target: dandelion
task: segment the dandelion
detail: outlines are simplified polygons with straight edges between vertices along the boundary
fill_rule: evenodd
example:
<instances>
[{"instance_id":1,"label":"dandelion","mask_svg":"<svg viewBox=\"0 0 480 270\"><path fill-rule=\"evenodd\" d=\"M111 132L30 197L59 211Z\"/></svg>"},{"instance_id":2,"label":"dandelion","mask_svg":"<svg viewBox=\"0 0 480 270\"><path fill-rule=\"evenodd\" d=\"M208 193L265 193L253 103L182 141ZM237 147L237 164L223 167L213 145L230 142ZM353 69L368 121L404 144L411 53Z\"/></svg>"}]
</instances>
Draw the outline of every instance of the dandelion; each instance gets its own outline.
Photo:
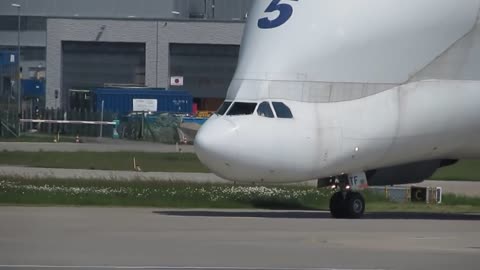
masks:
<instances>
[{"instance_id":1,"label":"dandelion","mask_svg":"<svg viewBox=\"0 0 480 270\"><path fill-rule=\"evenodd\" d=\"M65 184L60 183L56 184L49 183L17 181L13 180L3 179L0 182L0 194L4 194L10 192L15 192L19 194L44 193L46 197L53 198L62 194L74 197L78 199L93 195L98 196L103 196L107 198L119 196L123 198L129 197L137 200L146 199L154 199L157 201L163 199L174 201L190 201L194 202L203 201L220 202L229 201L244 202L249 203L253 201L286 201L290 202L294 201L303 202L307 201L312 202L323 200L329 196L332 191L323 191L299 187L257 186L204 185L193 184L189 185L184 184L158 183L145 185L141 183L128 184L120 182L121 184L117 182L113 185L109 182L102 185L97 185L87 186L83 183L79 182L69 182Z\"/></svg>"}]
</instances>

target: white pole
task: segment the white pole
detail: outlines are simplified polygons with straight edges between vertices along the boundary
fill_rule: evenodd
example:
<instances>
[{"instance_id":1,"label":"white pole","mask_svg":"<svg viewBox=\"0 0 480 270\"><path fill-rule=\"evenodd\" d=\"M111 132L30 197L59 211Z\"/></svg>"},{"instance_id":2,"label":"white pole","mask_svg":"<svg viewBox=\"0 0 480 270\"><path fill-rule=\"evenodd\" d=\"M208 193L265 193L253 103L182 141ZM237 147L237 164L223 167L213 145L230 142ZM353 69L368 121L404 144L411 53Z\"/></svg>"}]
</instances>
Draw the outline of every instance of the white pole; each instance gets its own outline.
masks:
<instances>
[{"instance_id":1,"label":"white pole","mask_svg":"<svg viewBox=\"0 0 480 270\"><path fill-rule=\"evenodd\" d=\"M102 100L101 109L101 122L103 122L104 117L104 100ZM104 137L103 136L103 123L100 126L100 138Z\"/></svg>"},{"instance_id":2,"label":"white pole","mask_svg":"<svg viewBox=\"0 0 480 270\"><path fill-rule=\"evenodd\" d=\"M18 121L22 118L21 113L22 113L21 102L21 73L20 69L21 65L20 60L21 56L20 45L20 41L21 19L21 5L19 4L14 3L10 5L13 6L11 7L17 8L17 19L18 23L17 28L17 65L16 69L17 97L17 107L18 119L17 132L17 136L20 136L20 121Z\"/></svg>"}]
</instances>

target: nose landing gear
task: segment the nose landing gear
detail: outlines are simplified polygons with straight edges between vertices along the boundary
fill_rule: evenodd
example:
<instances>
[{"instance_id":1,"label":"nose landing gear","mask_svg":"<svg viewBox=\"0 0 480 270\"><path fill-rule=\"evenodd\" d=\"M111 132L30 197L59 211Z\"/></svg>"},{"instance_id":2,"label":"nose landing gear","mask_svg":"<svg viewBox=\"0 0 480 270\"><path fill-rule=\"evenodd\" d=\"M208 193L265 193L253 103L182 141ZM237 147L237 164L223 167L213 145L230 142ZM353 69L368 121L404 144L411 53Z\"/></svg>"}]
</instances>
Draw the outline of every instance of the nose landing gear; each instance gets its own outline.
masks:
<instances>
[{"instance_id":1,"label":"nose landing gear","mask_svg":"<svg viewBox=\"0 0 480 270\"><path fill-rule=\"evenodd\" d=\"M335 193L334 193L330 200L330 210L332 217L337 218L344 218L357 219L362 217L364 213L365 209L365 201L363 197L360 193L351 191L340 191Z\"/></svg>"},{"instance_id":2,"label":"nose landing gear","mask_svg":"<svg viewBox=\"0 0 480 270\"><path fill-rule=\"evenodd\" d=\"M352 179L356 182L356 179L350 177L346 175L342 175L335 181L336 186L340 188L340 191L334 193L330 200L330 212L333 218L342 218L357 219L362 217L364 213L365 209L365 201L362 195L358 192L352 191L352 187L351 184L355 184L355 188L362 188L366 187L366 183L361 186L356 183L350 183Z\"/></svg>"}]
</instances>

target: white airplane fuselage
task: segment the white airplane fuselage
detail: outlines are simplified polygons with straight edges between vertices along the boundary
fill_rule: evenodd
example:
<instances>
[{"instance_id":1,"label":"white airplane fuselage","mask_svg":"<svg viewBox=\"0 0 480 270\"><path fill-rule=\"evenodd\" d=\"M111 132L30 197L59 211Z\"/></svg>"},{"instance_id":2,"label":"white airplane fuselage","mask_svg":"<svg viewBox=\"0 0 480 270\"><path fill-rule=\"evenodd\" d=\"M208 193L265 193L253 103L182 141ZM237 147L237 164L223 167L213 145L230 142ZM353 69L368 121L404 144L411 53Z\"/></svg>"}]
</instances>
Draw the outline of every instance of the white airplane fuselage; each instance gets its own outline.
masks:
<instances>
[{"instance_id":1,"label":"white airplane fuselage","mask_svg":"<svg viewBox=\"0 0 480 270\"><path fill-rule=\"evenodd\" d=\"M472 81L422 81L401 86L364 98L350 101L324 104L284 101L291 109L294 119L265 118L255 114L243 116L212 116L196 137L196 150L202 162L218 175L227 179L242 182L289 182L302 181L333 176L346 172L365 171L419 161L442 159L467 159L480 157L480 82Z\"/></svg>"},{"instance_id":2,"label":"white airplane fuselage","mask_svg":"<svg viewBox=\"0 0 480 270\"><path fill-rule=\"evenodd\" d=\"M218 175L229 180L241 182L296 182L335 176L345 173L361 172L415 162L447 159L451 160L480 158L480 82L479 65L469 58L480 59L480 37L478 29L479 0L438 0L406 1L392 0L387 6L383 0L295 1L256 1L250 13L238 67L226 101L255 104L257 108L245 115L233 114L214 115L206 122L197 135L195 142L196 152L202 162ZM293 118L279 118L271 102L283 102L291 111ZM265 117L258 112L258 104L268 102L275 114L273 118ZM315 8L323 8L323 17L317 24ZM283 12L288 12L289 17L279 22ZM450 24L444 22L448 15L452 17ZM386 10L373 10L374 4ZM278 7L277 13L265 15ZM328 28L321 24L327 19ZM370 9L365 9L364 4L370 4ZM432 11L434 2L438 6ZM469 46L465 53L465 43ZM435 23L443 24L436 28Z\"/></svg>"}]
</instances>

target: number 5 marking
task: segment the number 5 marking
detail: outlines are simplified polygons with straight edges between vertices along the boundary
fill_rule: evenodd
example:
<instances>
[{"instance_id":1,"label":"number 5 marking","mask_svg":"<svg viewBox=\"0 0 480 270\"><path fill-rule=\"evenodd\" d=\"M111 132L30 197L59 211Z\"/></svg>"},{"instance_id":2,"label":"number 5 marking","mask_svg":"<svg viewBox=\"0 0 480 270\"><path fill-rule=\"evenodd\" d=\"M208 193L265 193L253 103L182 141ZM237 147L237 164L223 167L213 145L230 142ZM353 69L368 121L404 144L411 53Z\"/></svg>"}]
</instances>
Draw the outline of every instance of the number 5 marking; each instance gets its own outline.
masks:
<instances>
[{"instance_id":1,"label":"number 5 marking","mask_svg":"<svg viewBox=\"0 0 480 270\"><path fill-rule=\"evenodd\" d=\"M277 11L280 13L278 17L272 20L271 20L267 17L262 18L258 20L258 27L261 29L270 29L278 27L282 25L288 21L292 15L293 13L293 9L291 5L283 3L281 5L280 2L282 0L272 0L272 1L265 11L265 13L271 13Z\"/></svg>"}]
</instances>

